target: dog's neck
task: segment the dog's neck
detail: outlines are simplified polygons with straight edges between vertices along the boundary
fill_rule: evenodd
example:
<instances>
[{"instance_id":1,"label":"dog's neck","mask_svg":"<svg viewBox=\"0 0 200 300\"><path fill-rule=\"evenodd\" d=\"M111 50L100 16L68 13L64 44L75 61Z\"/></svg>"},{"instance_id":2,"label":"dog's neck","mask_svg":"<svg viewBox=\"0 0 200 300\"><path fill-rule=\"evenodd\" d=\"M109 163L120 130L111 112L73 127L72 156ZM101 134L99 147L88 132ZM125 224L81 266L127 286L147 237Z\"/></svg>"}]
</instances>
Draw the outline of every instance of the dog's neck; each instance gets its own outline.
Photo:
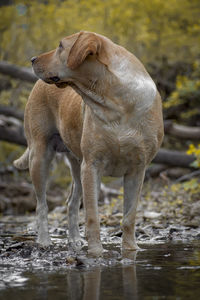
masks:
<instances>
[{"instance_id":1,"label":"dog's neck","mask_svg":"<svg viewBox=\"0 0 200 300\"><path fill-rule=\"evenodd\" d=\"M152 107L157 91L155 84L143 67L137 60L133 63L125 58L115 57L105 72L104 76L92 76L88 79L83 77L73 81L71 85L81 96L86 104L89 106L96 117L105 123L119 122L123 115L128 112L131 119L130 111L138 120L142 116Z\"/></svg>"},{"instance_id":2,"label":"dog's neck","mask_svg":"<svg viewBox=\"0 0 200 300\"><path fill-rule=\"evenodd\" d=\"M104 123L107 123L115 121L120 118L120 114L119 111L114 103L110 101L105 96L101 96L101 94L97 93L95 89L92 90L79 81L77 82L70 82L69 85L81 96L83 100L91 109L95 117L96 117Z\"/></svg>"},{"instance_id":3,"label":"dog's neck","mask_svg":"<svg viewBox=\"0 0 200 300\"><path fill-rule=\"evenodd\" d=\"M134 104L137 113L141 113L143 114L151 108L156 96L157 90L155 85L153 81L140 62L133 55L129 53L128 59L124 57L117 56L112 59L112 63L110 69L113 74L117 79L118 83L116 87L115 86L114 91L118 96L119 94L123 95L123 99L124 103ZM134 58L134 64L132 62Z\"/></svg>"}]
</instances>

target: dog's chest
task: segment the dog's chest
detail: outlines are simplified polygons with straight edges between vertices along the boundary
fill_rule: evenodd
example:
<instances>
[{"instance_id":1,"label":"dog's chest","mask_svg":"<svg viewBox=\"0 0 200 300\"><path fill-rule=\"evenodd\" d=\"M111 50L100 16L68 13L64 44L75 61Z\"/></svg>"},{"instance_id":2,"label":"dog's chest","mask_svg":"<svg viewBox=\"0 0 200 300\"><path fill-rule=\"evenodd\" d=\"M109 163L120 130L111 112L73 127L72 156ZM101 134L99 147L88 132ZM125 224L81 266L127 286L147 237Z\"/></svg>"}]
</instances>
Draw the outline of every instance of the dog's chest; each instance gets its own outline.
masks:
<instances>
[{"instance_id":1,"label":"dog's chest","mask_svg":"<svg viewBox=\"0 0 200 300\"><path fill-rule=\"evenodd\" d=\"M138 164L144 160L145 151L144 150L143 135L141 135L140 131L132 128L126 128L119 126L115 128L110 128L110 130L107 129L104 135L105 146L103 158L102 157L104 168L104 175L111 176L122 176L126 173L130 171L134 166Z\"/></svg>"}]
</instances>

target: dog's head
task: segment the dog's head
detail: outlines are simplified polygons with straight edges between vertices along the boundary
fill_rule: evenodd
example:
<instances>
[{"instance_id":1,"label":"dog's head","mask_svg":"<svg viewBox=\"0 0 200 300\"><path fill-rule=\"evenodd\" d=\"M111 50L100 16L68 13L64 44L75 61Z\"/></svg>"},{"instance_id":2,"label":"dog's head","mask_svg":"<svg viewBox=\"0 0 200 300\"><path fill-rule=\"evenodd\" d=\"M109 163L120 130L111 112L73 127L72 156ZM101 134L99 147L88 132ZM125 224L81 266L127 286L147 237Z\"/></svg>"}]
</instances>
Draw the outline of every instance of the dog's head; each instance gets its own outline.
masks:
<instances>
[{"instance_id":1,"label":"dog's head","mask_svg":"<svg viewBox=\"0 0 200 300\"><path fill-rule=\"evenodd\" d=\"M67 82L72 82L77 79L76 76L81 76L89 78L94 76L95 70L98 74L98 68L103 66L106 67L108 63L107 55L106 54L101 36L94 33L86 32L80 32L62 39L56 49L47 53L42 54L38 57L34 57L31 59L34 71L38 77L46 82L51 84L55 84L59 87L65 87Z\"/></svg>"}]
</instances>

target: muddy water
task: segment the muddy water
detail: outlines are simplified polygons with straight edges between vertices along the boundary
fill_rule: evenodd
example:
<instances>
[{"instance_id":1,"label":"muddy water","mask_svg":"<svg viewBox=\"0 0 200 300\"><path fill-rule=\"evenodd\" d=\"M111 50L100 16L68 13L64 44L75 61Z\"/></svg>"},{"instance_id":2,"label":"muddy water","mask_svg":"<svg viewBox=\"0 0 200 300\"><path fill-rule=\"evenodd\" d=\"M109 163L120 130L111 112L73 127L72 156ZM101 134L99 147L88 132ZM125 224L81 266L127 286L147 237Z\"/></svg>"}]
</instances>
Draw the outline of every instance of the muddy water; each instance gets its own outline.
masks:
<instances>
[{"instance_id":1,"label":"muddy water","mask_svg":"<svg viewBox=\"0 0 200 300\"><path fill-rule=\"evenodd\" d=\"M0 285L0 299L70 299L74 300L82 299L86 300L109 299L200 299L200 242L193 242L187 243L164 243L139 245L144 249L135 254L131 253L120 254L120 248L116 245L110 245L104 255L104 258L97 260L89 259L83 254L79 257L69 257L66 250L65 258L60 265L58 263L54 265L50 264L48 255L46 252L46 265L44 256L41 260L39 264L32 264L33 258L24 258L24 264L20 259L16 259L14 265L11 258L6 258L1 260L0 271L1 276ZM33 257L37 255L33 253Z\"/></svg>"}]
</instances>

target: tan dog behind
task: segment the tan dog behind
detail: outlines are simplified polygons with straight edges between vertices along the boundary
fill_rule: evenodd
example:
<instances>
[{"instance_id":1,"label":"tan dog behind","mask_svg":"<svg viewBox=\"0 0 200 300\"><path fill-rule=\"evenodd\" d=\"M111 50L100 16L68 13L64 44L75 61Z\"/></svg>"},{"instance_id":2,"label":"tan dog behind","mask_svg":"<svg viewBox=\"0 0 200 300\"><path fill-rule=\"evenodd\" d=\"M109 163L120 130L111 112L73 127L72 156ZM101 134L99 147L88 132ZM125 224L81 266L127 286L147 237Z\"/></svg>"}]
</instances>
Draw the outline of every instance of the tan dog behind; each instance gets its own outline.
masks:
<instances>
[{"instance_id":1,"label":"tan dog behind","mask_svg":"<svg viewBox=\"0 0 200 300\"><path fill-rule=\"evenodd\" d=\"M70 242L76 248L80 241L78 226L78 220L79 200L82 194L86 215L86 232L88 243L88 253L97 256L102 254L98 213L98 197L102 175L119 176L124 178L124 207L122 248L132 250L138 249L135 238L135 221L137 205L141 192L146 167L152 160L161 144L163 136L163 126L161 102L160 96L151 78L137 58L125 49L115 44L104 36L88 32L81 32L64 38L57 49L39 56L32 59L33 68L37 76L41 78L36 84L30 96L25 113L25 128L28 144L28 148L22 157L14 163L17 167L26 167L28 163L37 198L38 242L44 245L48 245L50 241L48 233L46 195L46 181L50 162L56 149L65 151L70 162L74 186L69 202L69 213L68 217ZM73 91L69 85L73 87Z\"/></svg>"}]
</instances>

